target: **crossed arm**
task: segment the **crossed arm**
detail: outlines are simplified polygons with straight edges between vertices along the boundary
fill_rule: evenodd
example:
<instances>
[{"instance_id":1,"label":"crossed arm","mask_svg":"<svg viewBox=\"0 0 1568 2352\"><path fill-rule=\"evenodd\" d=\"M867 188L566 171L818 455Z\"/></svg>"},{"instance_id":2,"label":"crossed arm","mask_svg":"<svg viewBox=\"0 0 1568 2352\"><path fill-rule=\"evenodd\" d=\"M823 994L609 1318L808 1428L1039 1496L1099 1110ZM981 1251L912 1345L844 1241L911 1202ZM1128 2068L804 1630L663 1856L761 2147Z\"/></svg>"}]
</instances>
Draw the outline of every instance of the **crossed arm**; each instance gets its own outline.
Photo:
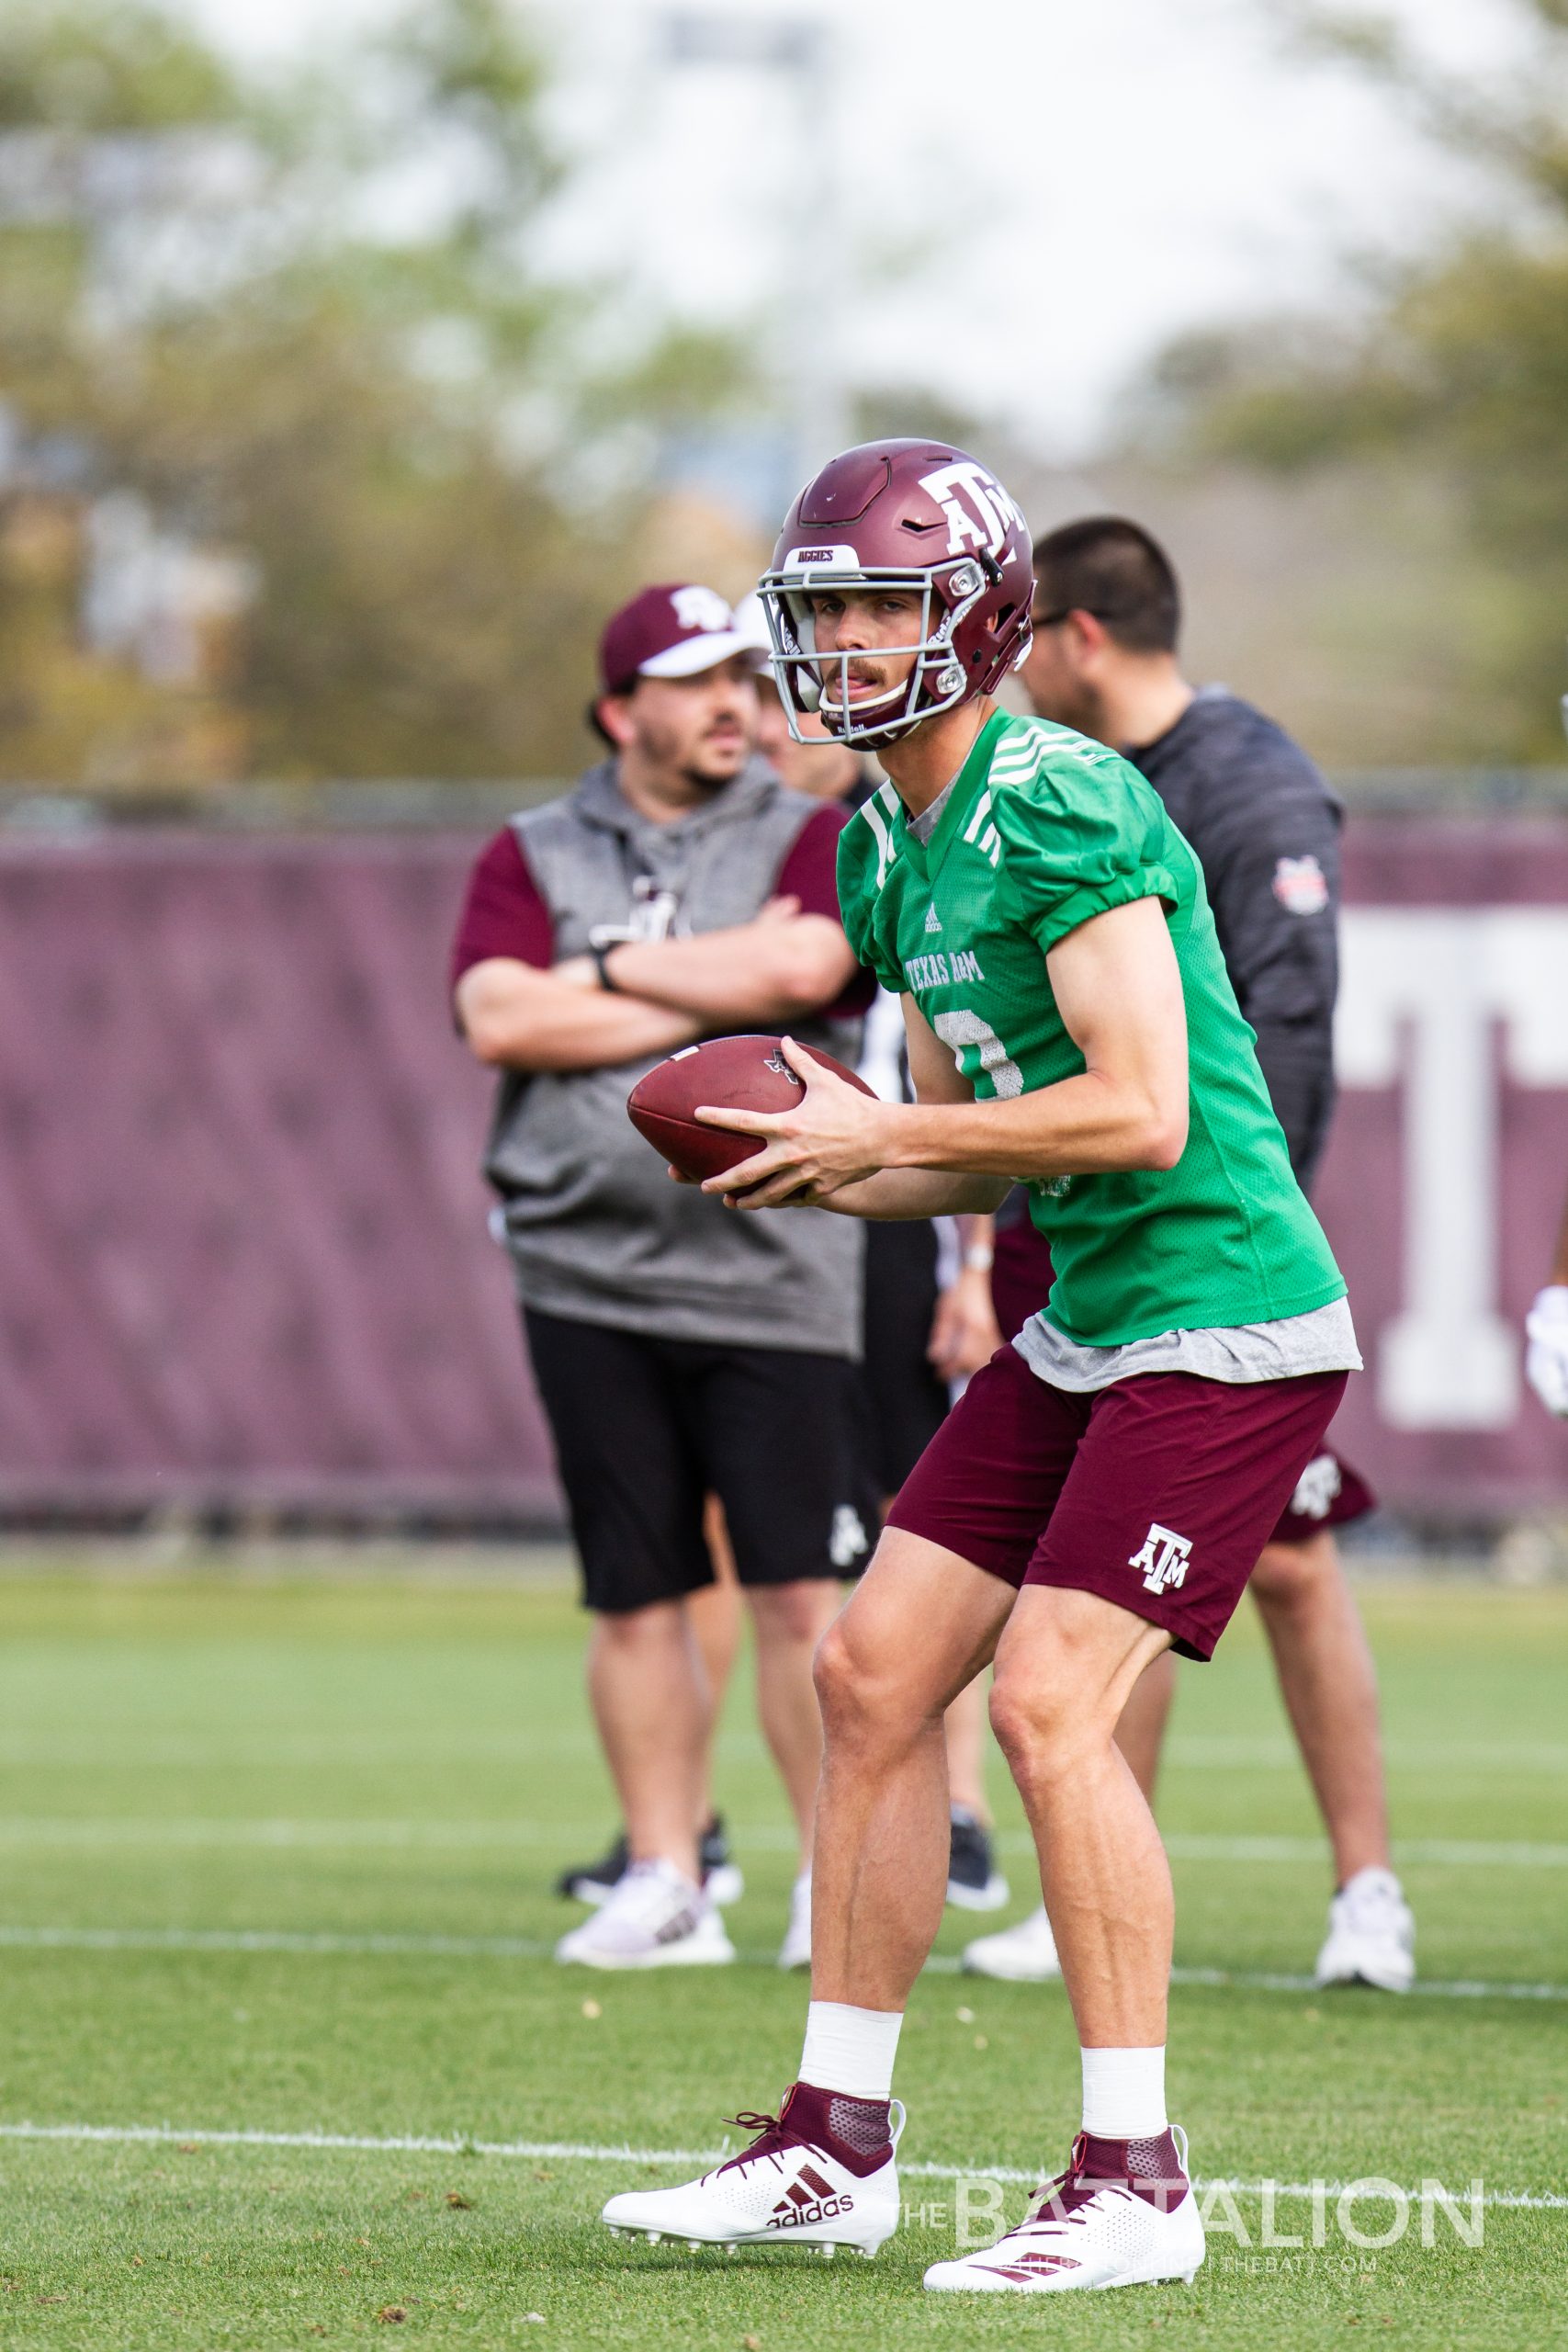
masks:
<instances>
[{"instance_id":1,"label":"crossed arm","mask_svg":"<svg viewBox=\"0 0 1568 2352\"><path fill-rule=\"evenodd\" d=\"M1185 1148L1188 1118L1187 1035L1180 976L1161 905L1152 898L1117 908L1084 922L1047 954L1045 969L1064 1023L1085 1061L1084 1072L1032 1092L979 1102L910 999L904 999L911 1071L919 1100L910 1105L876 1102L858 1093L786 1040L784 1049L807 1083L807 1099L795 1112L772 1116L711 1110L697 1116L763 1137L764 1151L704 1186L747 1209L805 1203L879 1220L990 1211L1013 1182L1065 1174L1174 1167Z\"/></svg>"},{"instance_id":2,"label":"crossed arm","mask_svg":"<svg viewBox=\"0 0 1568 2352\"><path fill-rule=\"evenodd\" d=\"M456 990L457 1011L470 1048L483 1064L531 1071L561 1071L612 1066L677 1049L716 1029L796 1019L840 996L856 967L840 927L825 915L799 912L797 900L772 900L751 922L692 937L616 944L606 959L615 991L603 989L592 958L573 957L546 970L505 956L487 958L464 972Z\"/></svg>"}]
</instances>

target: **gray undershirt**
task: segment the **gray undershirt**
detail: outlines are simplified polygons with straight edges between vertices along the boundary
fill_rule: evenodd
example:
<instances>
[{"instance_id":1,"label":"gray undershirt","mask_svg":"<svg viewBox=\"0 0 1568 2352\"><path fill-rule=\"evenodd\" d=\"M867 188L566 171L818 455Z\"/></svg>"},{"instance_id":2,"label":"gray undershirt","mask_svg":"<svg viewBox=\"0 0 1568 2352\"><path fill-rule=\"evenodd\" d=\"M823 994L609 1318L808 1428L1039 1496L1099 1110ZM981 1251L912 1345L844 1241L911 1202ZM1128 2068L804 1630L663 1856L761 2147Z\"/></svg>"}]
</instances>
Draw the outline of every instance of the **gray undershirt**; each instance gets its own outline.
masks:
<instances>
[{"instance_id":1,"label":"gray undershirt","mask_svg":"<svg viewBox=\"0 0 1568 2352\"><path fill-rule=\"evenodd\" d=\"M1096 1391L1124 1379L1154 1374L1182 1373L1230 1385L1248 1385L1332 1372L1359 1370L1362 1363L1347 1299L1342 1298L1303 1314L1245 1326L1174 1330L1113 1346L1094 1346L1072 1340L1039 1310L1012 1342L1032 1373L1054 1387L1074 1393Z\"/></svg>"},{"instance_id":2,"label":"gray undershirt","mask_svg":"<svg viewBox=\"0 0 1568 2352\"><path fill-rule=\"evenodd\" d=\"M956 774L942 790L934 800L917 817L907 820L907 833L922 845L929 843L958 780Z\"/></svg>"}]
</instances>

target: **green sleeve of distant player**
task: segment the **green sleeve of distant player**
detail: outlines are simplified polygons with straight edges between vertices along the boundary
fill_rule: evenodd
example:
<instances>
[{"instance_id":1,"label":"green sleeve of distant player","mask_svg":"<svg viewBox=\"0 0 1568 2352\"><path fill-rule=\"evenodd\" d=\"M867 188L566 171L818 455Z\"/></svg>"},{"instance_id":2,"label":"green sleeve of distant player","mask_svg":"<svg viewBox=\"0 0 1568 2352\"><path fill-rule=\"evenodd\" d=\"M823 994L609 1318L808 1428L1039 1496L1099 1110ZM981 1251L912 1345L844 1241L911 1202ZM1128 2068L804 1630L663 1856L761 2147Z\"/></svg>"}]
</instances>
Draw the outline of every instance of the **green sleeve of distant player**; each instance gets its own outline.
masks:
<instances>
[{"instance_id":1,"label":"green sleeve of distant player","mask_svg":"<svg viewBox=\"0 0 1568 2352\"><path fill-rule=\"evenodd\" d=\"M1003 842L1000 871L1011 916L1048 952L1075 929L1100 913L1146 898L1158 898L1169 914L1180 904L1181 892L1168 865L1164 811L1151 792L1115 790L1122 776L1137 776L1116 754L1052 759L1028 787L994 793L989 815Z\"/></svg>"},{"instance_id":2,"label":"green sleeve of distant player","mask_svg":"<svg viewBox=\"0 0 1568 2352\"><path fill-rule=\"evenodd\" d=\"M836 871L840 913L846 936L858 963L873 971L883 987L898 995L906 986L893 941L884 948L876 938L874 919L886 866L886 828L890 812L880 811L881 831L863 806L840 833Z\"/></svg>"}]
</instances>

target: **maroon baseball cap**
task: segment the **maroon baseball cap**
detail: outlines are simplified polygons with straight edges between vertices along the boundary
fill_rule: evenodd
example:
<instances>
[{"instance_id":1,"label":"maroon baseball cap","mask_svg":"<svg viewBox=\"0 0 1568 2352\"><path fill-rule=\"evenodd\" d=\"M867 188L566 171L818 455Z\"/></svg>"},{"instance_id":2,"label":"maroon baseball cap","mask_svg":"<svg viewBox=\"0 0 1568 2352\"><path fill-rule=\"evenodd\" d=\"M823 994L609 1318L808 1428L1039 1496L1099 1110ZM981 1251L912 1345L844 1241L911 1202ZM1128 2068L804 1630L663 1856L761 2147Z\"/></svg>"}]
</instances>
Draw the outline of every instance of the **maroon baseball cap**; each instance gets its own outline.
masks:
<instances>
[{"instance_id":1,"label":"maroon baseball cap","mask_svg":"<svg viewBox=\"0 0 1568 2352\"><path fill-rule=\"evenodd\" d=\"M691 677L740 654L758 663L763 659L753 633L739 626L728 602L714 590L700 584L668 583L648 587L612 616L602 633L598 653L603 693L626 692L638 675L657 677Z\"/></svg>"}]
</instances>

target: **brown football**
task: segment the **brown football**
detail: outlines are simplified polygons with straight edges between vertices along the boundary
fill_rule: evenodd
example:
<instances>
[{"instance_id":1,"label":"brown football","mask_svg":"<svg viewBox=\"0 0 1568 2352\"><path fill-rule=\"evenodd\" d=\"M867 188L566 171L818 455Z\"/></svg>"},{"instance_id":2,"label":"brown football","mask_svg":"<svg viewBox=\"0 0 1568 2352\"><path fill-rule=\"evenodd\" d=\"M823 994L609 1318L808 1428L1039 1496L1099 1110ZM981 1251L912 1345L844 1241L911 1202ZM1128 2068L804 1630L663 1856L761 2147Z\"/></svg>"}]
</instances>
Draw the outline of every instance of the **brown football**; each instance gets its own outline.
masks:
<instances>
[{"instance_id":1,"label":"brown football","mask_svg":"<svg viewBox=\"0 0 1568 2352\"><path fill-rule=\"evenodd\" d=\"M741 1035L712 1039L679 1051L647 1074L627 1097L628 1116L649 1143L685 1176L700 1181L734 1167L763 1148L759 1137L697 1122L693 1114L699 1104L774 1114L793 1109L804 1099L805 1089L784 1057L776 1035ZM855 1072L828 1054L817 1056L839 1076L868 1095L873 1091Z\"/></svg>"}]
</instances>

